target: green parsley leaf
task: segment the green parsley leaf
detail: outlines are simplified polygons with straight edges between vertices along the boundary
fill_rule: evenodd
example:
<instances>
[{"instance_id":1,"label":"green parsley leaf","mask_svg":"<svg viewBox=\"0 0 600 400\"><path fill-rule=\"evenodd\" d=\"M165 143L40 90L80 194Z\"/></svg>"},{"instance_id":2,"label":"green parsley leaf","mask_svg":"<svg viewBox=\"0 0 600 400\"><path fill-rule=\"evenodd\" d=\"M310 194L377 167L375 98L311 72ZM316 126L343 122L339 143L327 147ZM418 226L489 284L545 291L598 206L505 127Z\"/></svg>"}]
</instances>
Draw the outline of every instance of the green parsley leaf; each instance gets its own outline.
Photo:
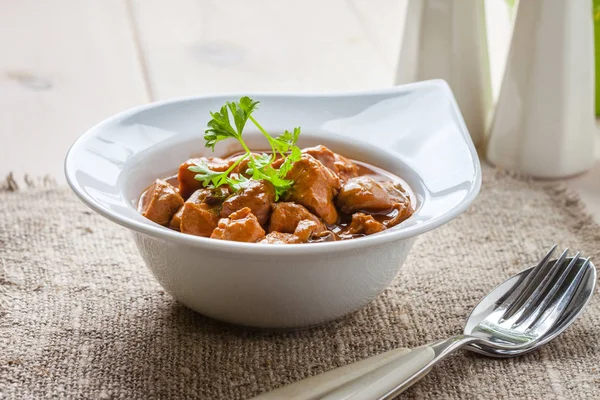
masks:
<instances>
[{"instance_id":1,"label":"green parsley leaf","mask_svg":"<svg viewBox=\"0 0 600 400\"><path fill-rule=\"evenodd\" d=\"M279 169L281 177L282 175L284 178L291 169L294 163L300 160L302 154L300 149L296 146L294 146L291 151L291 152L285 159L283 163L280 167Z\"/></svg>"},{"instance_id":2,"label":"green parsley leaf","mask_svg":"<svg viewBox=\"0 0 600 400\"><path fill-rule=\"evenodd\" d=\"M206 162L202 161L193 166L188 167L190 171L196 172L195 179L201 181L204 186L216 187L227 184L235 191L240 190L247 185L249 180L265 180L271 182L275 188L276 194L276 200L292 187L293 181L285 178L295 162L301 158L301 151L296 145L300 132L300 127L294 128L293 132L286 131L276 138L271 137L252 115L260 103L244 95L238 102L228 102L217 112L211 112L212 119L208 122L204 137L206 147L214 149L216 144L223 140L231 138L236 139L242 146L246 153L225 171L221 172L212 171ZM242 137L242 133L249 119L258 128L268 141L271 147L272 154L253 154L246 145ZM248 167L245 173L251 177L231 173L238 164L248 158ZM273 168L271 164L277 157L278 153L284 160L279 169ZM233 125L230 121L233 117Z\"/></svg>"},{"instance_id":3,"label":"green parsley leaf","mask_svg":"<svg viewBox=\"0 0 600 400\"><path fill-rule=\"evenodd\" d=\"M206 141L205 146L214 149L215 145L222 140L229 138L241 139L242 132L248 119L251 114L257 107L259 103L246 96L241 98L239 102L228 102L217 112L211 112L212 119L208 122L204 137ZM235 128L231 125L229 113L233 116Z\"/></svg>"},{"instance_id":4,"label":"green parsley leaf","mask_svg":"<svg viewBox=\"0 0 600 400\"><path fill-rule=\"evenodd\" d=\"M263 154L258 155L254 155L254 168L261 170L267 167L271 164L272 160L271 156L263 153ZM250 170L249 174L253 174Z\"/></svg>"},{"instance_id":5,"label":"green parsley leaf","mask_svg":"<svg viewBox=\"0 0 600 400\"><path fill-rule=\"evenodd\" d=\"M205 146L214 149L215 145L220 141L229 138L238 138L238 134L230 124L228 108L224 105L219 112L211 112L212 119L208 122L208 128L205 132L204 138L206 141Z\"/></svg>"},{"instance_id":6,"label":"green parsley leaf","mask_svg":"<svg viewBox=\"0 0 600 400\"><path fill-rule=\"evenodd\" d=\"M203 160L195 163L195 165L187 168L192 172L196 172L194 179L202 181L203 185L207 187L209 186L218 187L223 180L223 172L218 172L212 171L208 166L207 162Z\"/></svg>"},{"instance_id":7,"label":"green parsley leaf","mask_svg":"<svg viewBox=\"0 0 600 400\"><path fill-rule=\"evenodd\" d=\"M250 179L246 178L244 175L232 174L232 176L228 178L228 183L234 192L236 192L242 189L247 186L248 182L250 182Z\"/></svg>"},{"instance_id":8,"label":"green parsley leaf","mask_svg":"<svg viewBox=\"0 0 600 400\"><path fill-rule=\"evenodd\" d=\"M294 146L295 146L297 141L300 134L300 127L295 127L292 133L286 130L284 133L277 138L278 141L286 143L289 147Z\"/></svg>"}]
</instances>

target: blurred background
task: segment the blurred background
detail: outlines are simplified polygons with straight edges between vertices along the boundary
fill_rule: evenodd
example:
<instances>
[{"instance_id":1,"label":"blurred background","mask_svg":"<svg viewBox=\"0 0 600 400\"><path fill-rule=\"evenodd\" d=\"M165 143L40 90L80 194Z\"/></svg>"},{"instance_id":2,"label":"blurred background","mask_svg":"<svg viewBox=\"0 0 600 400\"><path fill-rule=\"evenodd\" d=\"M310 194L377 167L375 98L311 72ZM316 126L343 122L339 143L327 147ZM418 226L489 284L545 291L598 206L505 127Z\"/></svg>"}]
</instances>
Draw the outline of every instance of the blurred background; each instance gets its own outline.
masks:
<instances>
[{"instance_id":1,"label":"blurred background","mask_svg":"<svg viewBox=\"0 0 600 400\"><path fill-rule=\"evenodd\" d=\"M182 96L222 92L275 91L331 92L385 87L393 85L405 22L407 0L305 0L301 1L247 0L212 1L203 0L0 0L0 179L12 172L16 180L46 176L63 183L62 163L67 149L76 138L91 126L112 114L143 103ZM493 92L497 96L511 33L512 21L510 0L486 0L488 35Z\"/></svg>"}]
</instances>

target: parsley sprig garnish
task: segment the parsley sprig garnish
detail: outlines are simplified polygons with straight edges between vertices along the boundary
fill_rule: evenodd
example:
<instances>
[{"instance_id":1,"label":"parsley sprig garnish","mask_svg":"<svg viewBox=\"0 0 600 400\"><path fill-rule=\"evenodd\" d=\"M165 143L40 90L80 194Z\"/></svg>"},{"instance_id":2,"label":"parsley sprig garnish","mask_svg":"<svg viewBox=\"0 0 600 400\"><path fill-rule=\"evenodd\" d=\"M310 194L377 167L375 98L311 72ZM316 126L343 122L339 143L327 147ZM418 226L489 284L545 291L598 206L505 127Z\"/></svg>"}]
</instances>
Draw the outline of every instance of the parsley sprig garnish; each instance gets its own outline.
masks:
<instances>
[{"instance_id":1,"label":"parsley sprig garnish","mask_svg":"<svg viewBox=\"0 0 600 400\"><path fill-rule=\"evenodd\" d=\"M232 138L238 140L245 152L227 170L220 172L211 170L206 161L201 161L188 168L191 172L196 172L195 179L202 182L205 187L218 187L227 183L235 191L241 190L250 180L265 180L272 183L276 192L276 200L292 186L293 181L285 178L295 162L301 158L301 150L295 145L301 132L299 127L294 128L292 132L286 131L276 138L271 136L256 120L251 114L257 109L259 102L245 96L237 102L228 102L217 112L211 112L212 119L208 122L204 137L206 141L205 146L214 150L216 144L221 141ZM253 154L243 140L242 133L249 119L267 139L271 148L271 154ZM250 178L243 175L231 173L243 160L248 160L248 167L245 172ZM278 169L273 168L272 164L279 155L284 160ZM232 126L230 116L234 118Z\"/></svg>"}]
</instances>

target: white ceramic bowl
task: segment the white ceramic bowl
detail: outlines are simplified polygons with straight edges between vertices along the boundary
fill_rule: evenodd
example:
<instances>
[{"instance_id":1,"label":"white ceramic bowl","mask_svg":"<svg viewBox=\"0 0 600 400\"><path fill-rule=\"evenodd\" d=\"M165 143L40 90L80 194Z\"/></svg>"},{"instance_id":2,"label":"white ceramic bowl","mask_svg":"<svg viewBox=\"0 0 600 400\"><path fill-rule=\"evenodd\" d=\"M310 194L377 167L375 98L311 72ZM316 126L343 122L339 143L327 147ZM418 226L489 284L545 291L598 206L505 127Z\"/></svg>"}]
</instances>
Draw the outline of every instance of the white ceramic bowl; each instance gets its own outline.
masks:
<instances>
[{"instance_id":1,"label":"white ceramic bowl","mask_svg":"<svg viewBox=\"0 0 600 400\"><path fill-rule=\"evenodd\" d=\"M239 99L239 94L195 97L149 104L119 114L90 129L75 142L66 157L65 170L68 183L83 202L102 215L132 230L135 242L146 264L166 291L183 304L205 315L228 322L256 327L289 328L318 324L340 317L365 305L379 294L397 274L417 236L449 221L464 211L478 195L481 179L479 160L453 96L445 82L436 80L368 92L325 95L288 94L248 94L262 103L255 116L268 131L276 133L301 125L300 146L323 144L346 156L381 167L403 178L415 194L416 213L400 225L382 233L354 240L318 244L264 245L217 240L187 235L162 227L141 216L135 208L138 195L156 178L172 174L180 163L191 156L212 154L204 146L203 133L211 110L216 110L227 100ZM251 148L265 149L264 139L248 125L244 135ZM222 156L240 149L232 140L217 145L215 155Z\"/></svg>"}]
</instances>

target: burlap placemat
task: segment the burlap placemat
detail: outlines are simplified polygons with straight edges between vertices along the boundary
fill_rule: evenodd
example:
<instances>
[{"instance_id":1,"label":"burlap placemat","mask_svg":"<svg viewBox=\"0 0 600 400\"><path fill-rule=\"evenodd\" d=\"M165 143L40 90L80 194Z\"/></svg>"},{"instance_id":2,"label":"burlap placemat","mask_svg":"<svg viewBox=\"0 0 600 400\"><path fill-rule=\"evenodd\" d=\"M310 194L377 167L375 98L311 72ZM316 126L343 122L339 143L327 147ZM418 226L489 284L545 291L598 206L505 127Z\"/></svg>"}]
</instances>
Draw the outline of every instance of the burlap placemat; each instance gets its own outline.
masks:
<instances>
[{"instance_id":1,"label":"burlap placemat","mask_svg":"<svg viewBox=\"0 0 600 400\"><path fill-rule=\"evenodd\" d=\"M486 168L482 192L468 213L419 239L395 283L367 307L343 319L319 328L293 333L256 332L219 323L184 308L161 290L144 266L127 231L98 216L81 204L66 187L0 193L0 397L14 399L44 398L155 399L241 399L400 346L413 347L461 332L465 316L484 294L506 278L536 261L555 241L600 261L600 228L586 214L577 198L555 184L541 186ZM575 325L553 342L534 353L514 359L497 360L464 351L446 361L401 397L409 399L468 399L493 398L596 399L600 397L600 298L595 298Z\"/></svg>"}]
</instances>

